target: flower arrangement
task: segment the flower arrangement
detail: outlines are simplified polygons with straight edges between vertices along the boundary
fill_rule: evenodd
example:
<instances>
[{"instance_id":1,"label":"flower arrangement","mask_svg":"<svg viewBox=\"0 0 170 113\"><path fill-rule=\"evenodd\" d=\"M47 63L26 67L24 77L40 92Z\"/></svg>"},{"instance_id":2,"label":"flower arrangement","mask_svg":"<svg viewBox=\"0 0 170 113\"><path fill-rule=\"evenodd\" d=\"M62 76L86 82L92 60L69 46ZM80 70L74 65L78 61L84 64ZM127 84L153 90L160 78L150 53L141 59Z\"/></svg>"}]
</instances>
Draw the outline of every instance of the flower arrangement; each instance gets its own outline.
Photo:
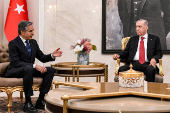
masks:
<instances>
[{"instance_id":1,"label":"flower arrangement","mask_svg":"<svg viewBox=\"0 0 170 113\"><path fill-rule=\"evenodd\" d=\"M97 50L97 47L96 46L91 44L90 42L91 40L87 38L85 40L84 38L80 40L79 39L76 45L71 45L70 48L73 49L74 49L75 53L76 54L82 52L87 52L85 53L89 54L91 50Z\"/></svg>"}]
</instances>

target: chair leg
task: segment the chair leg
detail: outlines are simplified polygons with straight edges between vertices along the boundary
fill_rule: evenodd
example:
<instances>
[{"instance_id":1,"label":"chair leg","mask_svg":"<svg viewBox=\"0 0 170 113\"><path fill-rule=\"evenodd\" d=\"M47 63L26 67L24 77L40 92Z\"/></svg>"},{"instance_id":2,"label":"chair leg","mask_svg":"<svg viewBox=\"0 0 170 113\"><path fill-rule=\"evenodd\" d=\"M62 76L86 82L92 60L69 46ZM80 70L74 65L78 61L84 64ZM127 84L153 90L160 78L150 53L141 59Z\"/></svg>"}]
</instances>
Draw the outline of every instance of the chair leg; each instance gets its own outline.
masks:
<instances>
[{"instance_id":1,"label":"chair leg","mask_svg":"<svg viewBox=\"0 0 170 113\"><path fill-rule=\"evenodd\" d=\"M12 104L12 93L13 93L11 88L8 88L6 92L6 93L8 97L8 106L7 104L8 112L12 111L11 110Z\"/></svg>"},{"instance_id":2,"label":"chair leg","mask_svg":"<svg viewBox=\"0 0 170 113\"><path fill-rule=\"evenodd\" d=\"M23 91L20 91L20 97L22 103L23 101Z\"/></svg>"}]
</instances>

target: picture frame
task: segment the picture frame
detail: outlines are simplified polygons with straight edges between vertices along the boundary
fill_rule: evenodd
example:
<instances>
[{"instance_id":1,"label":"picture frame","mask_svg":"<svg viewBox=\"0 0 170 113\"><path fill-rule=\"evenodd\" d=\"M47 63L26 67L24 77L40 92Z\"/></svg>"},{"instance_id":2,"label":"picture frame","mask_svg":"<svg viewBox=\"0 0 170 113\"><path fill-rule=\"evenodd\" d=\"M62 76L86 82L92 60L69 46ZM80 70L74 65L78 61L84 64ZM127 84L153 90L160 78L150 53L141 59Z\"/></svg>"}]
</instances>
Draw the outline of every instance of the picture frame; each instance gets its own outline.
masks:
<instances>
[{"instance_id":1,"label":"picture frame","mask_svg":"<svg viewBox=\"0 0 170 113\"><path fill-rule=\"evenodd\" d=\"M109 0L102 0L102 54L111 54L118 53L122 52L122 51L121 47L116 47L112 46L112 45L117 44L121 46L121 39L125 37L123 35L122 37L120 36L118 41L116 42L110 42L111 39L111 41L116 39L113 39L118 37L116 36L111 38L107 38L109 37L105 34L109 34L106 32L109 32L107 25L111 25L109 24L111 23L108 24L107 20L108 18L106 20L106 16L108 17L107 10L108 6L107 5L107 1L109 1ZM166 48L168 49L164 49L164 43L161 42L161 43L163 54L170 54L170 32L167 34L166 33L167 37L163 37L166 38L166 42L165 42L168 47L169 45L169 47ZM156 32L152 33L152 34L157 36L159 35L155 35L158 33ZM112 44L110 44L112 47L109 48L109 46L108 42ZM118 0L111 0L110 1L114 1L114 2ZM116 15L118 15L119 16L118 11ZM116 27L118 26L116 25L114 26ZM118 18L118 19L119 20L121 18ZM161 38L160 40L162 41ZM160 35L159 37L161 37ZM146 1L147 3L147 0ZM115 25L112 25L113 26ZM113 31L114 33L114 30Z\"/></svg>"}]
</instances>

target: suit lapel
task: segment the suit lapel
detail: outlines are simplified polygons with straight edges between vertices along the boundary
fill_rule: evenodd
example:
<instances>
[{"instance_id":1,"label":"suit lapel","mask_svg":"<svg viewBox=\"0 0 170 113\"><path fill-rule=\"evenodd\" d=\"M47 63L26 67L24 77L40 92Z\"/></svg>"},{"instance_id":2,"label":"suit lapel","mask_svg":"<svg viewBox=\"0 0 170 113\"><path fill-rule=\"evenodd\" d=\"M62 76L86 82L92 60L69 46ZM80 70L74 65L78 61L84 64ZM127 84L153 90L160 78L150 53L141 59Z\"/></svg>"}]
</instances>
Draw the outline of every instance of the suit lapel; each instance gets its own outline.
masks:
<instances>
[{"instance_id":1,"label":"suit lapel","mask_svg":"<svg viewBox=\"0 0 170 113\"><path fill-rule=\"evenodd\" d=\"M25 52L26 56L30 57L29 56L29 54L27 49L22 41L18 35L17 39L18 45L23 52L24 54Z\"/></svg>"},{"instance_id":2,"label":"suit lapel","mask_svg":"<svg viewBox=\"0 0 170 113\"><path fill-rule=\"evenodd\" d=\"M134 49L135 55L138 47L139 36L136 36L134 39L134 45L135 51Z\"/></svg>"},{"instance_id":3,"label":"suit lapel","mask_svg":"<svg viewBox=\"0 0 170 113\"><path fill-rule=\"evenodd\" d=\"M131 8L132 0L126 0L127 8L129 16L131 15Z\"/></svg>"},{"instance_id":4,"label":"suit lapel","mask_svg":"<svg viewBox=\"0 0 170 113\"><path fill-rule=\"evenodd\" d=\"M152 38L148 33L148 37L147 48L147 56L148 56L150 52L152 45L151 47L152 43Z\"/></svg>"}]
</instances>

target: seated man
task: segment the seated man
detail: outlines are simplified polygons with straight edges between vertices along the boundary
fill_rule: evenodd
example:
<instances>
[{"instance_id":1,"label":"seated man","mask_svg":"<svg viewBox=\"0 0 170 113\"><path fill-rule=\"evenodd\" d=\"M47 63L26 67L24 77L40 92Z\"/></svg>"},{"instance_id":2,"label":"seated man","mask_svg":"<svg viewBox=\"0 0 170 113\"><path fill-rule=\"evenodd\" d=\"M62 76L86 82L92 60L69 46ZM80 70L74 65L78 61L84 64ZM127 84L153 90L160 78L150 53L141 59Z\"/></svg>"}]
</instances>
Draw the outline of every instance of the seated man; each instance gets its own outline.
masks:
<instances>
[{"instance_id":1,"label":"seated man","mask_svg":"<svg viewBox=\"0 0 170 113\"><path fill-rule=\"evenodd\" d=\"M25 97L26 100L24 106L24 111L27 112L36 112L38 111L34 108L40 109L44 109L45 102L44 99L45 94L48 93L49 90L52 82L55 70L51 67L46 67L35 64L34 65L35 58L36 58L42 62L54 61L55 59L55 57L59 57L62 55L62 51L59 51L60 48L56 49L52 54L44 55L42 51L40 50L36 40L32 39L32 38L34 34L34 29L32 24L34 23L27 21L22 20L18 25L18 32L19 36L18 36L13 40L9 42L9 51L10 63L6 71L5 76L8 77L15 78L13 77L19 78L23 78L23 82ZM32 94L33 96L33 91L32 87L33 83L33 77L42 77L43 79L41 86L40 91L39 97L36 103L35 108L32 104L31 99Z\"/></svg>"},{"instance_id":2,"label":"seated man","mask_svg":"<svg viewBox=\"0 0 170 113\"><path fill-rule=\"evenodd\" d=\"M148 23L146 20L142 19L141 19L136 22L136 31L138 36L135 36L131 37L126 46L125 50L121 52L118 56L118 54L114 54L113 57L114 60L117 60L118 58L122 59L126 59L126 65L120 67L117 73L131 69L130 68L129 66L131 62L134 70L144 72L144 73L146 76L146 81L150 82L154 82L155 80L155 74L158 73L159 75L159 70L157 66L156 67L156 62L158 62L162 57L162 51L159 37L152 35L147 33L148 27Z\"/></svg>"}]
</instances>

